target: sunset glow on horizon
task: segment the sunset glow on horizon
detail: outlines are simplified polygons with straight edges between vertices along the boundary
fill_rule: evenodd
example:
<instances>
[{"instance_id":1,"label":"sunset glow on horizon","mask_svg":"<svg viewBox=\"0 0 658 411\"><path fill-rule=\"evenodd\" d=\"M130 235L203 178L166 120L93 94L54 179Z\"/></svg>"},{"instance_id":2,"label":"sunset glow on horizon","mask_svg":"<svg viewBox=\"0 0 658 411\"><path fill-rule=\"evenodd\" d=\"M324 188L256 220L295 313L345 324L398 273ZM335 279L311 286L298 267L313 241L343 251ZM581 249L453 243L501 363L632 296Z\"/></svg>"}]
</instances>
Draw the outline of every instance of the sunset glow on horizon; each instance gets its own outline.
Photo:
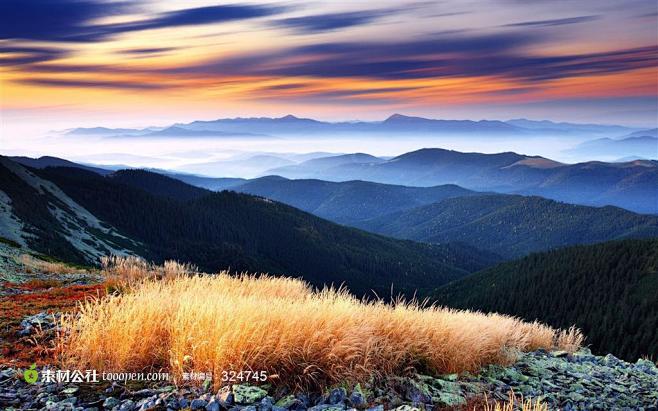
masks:
<instances>
[{"instance_id":1,"label":"sunset glow on horizon","mask_svg":"<svg viewBox=\"0 0 658 411\"><path fill-rule=\"evenodd\" d=\"M44 130L90 125L119 126L146 126L220 117L297 115L328 120L381 119L395 112L440 118L505 119L520 117L655 127L658 110L658 46L656 36L657 7L655 1L545 1L529 2L514 1L378 2L376 7L367 2L265 2L220 3L209 1L123 2L95 0L7 0L0 5L0 101L4 131L37 124Z\"/></svg>"}]
</instances>

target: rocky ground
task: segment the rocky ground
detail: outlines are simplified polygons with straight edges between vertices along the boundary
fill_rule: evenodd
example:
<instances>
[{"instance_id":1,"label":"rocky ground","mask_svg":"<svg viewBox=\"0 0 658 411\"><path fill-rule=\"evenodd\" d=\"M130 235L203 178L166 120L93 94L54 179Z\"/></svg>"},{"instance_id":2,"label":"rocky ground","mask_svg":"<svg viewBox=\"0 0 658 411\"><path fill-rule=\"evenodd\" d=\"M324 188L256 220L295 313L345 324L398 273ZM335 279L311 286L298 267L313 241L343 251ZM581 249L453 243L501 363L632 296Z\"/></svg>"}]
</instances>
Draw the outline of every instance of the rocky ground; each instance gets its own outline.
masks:
<instances>
[{"instance_id":1,"label":"rocky ground","mask_svg":"<svg viewBox=\"0 0 658 411\"><path fill-rule=\"evenodd\" d=\"M436 377L421 375L391 378L377 384L352 387L336 387L322 394L299 393L294 395L268 385L254 386L239 384L224 387L217 392L204 387L177 387L167 384L154 385L150 387L115 384L71 384L43 383L27 384L22 377L22 371L10 368L0 369L0 404L5 410L24 409L57 410L112 410L117 411L154 410L263 411L339 411L353 409L372 411L391 409L399 411L413 411L419 409L471 409L473 398L482 398L485 392L489 399L507 400L510 389L527 397L542 399L553 410L658 410L658 368L651 361L641 360L634 364L624 362L610 355L604 357L591 355L586 349L573 355L560 352L551 353L540 351L522 354L517 362L509 367L490 366L476 375L445 375Z\"/></svg>"}]
</instances>

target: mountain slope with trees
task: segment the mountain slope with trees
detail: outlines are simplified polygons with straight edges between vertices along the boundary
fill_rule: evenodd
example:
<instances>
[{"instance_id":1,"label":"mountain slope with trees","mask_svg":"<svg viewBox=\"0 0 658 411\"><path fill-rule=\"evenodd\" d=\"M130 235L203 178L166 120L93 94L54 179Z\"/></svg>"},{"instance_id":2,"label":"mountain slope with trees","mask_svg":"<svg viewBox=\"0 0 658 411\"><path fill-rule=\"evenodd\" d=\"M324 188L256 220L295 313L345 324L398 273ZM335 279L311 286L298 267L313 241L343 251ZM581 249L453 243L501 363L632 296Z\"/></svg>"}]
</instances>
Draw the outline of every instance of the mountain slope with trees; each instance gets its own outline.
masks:
<instances>
[{"instance_id":1,"label":"mountain slope with trees","mask_svg":"<svg viewBox=\"0 0 658 411\"><path fill-rule=\"evenodd\" d=\"M638 214L615 207L605 207L599 208L567 204L539 197L497 194L486 195L450 198L437 203L391 214L353 224L360 228L388 236L426 242L461 242L508 257L518 257L536 251L542 251L557 247L579 244L587 244L625 238L658 237L658 217Z\"/></svg>"},{"instance_id":2,"label":"mountain slope with trees","mask_svg":"<svg viewBox=\"0 0 658 411\"><path fill-rule=\"evenodd\" d=\"M314 285L346 283L357 294L367 294L371 289L386 297L391 291L412 293L417 289L422 293L434 287L482 268L498 260L498 256L461 245L429 245L406 241L395 240L337 225L286 205L258 197L231 192L211 193L195 199L173 199L161 185L152 190L157 194L135 187L134 178L116 182L113 177L103 177L93 173L71 168L48 168L34 171L42 178L54 183L73 199L103 221L116 227L131 238L145 245L144 257L157 261L172 259L190 262L209 272L230 268L234 271L264 272L303 277ZM157 175L159 182L170 181L175 190L179 190L180 182Z\"/></svg>"},{"instance_id":3,"label":"mountain slope with trees","mask_svg":"<svg viewBox=\"0 0 658 411\"><path fill-rule=\"evenodd\" d=\"M658 358L658 239L617 241L585 246L575 246L542 253L533 254L518 260L504 263L466 277L439 288L434 295L437 302L452 307L497 312L518 316L527 320L538 320L553 326L566 328L574 324L582 330L587 337L586 343L596 352L604 354L610 352L619 357L633 361L642 356Z\"/></svg>"},{"instance_id":4,"label":"mountain slope with trees","mask_svg":"<svg viewBox=\"0 0 658 411\"><path fill-rule=\"evenodd\" d=\"M276 176L270 176L251 180L230 189L232 190L262 196L291 205L332 221L348 225L359 221L385 215L397 211L409 209L454 197L480 194L454 185L447 185L432 187L408 187L360 181L334 182L319 180L291 180Z\"/></svg>"}]
</instances>

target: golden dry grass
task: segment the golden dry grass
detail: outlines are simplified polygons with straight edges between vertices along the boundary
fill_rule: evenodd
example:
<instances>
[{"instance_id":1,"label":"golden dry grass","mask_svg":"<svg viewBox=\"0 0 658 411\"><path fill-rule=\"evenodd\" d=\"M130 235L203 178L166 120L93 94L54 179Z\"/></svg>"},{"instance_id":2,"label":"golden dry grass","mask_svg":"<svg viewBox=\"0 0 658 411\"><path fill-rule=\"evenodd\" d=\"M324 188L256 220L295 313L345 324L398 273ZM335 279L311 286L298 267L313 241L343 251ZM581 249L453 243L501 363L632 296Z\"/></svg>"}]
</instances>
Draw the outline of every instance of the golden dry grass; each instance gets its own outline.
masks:
<instances>
[{"instance_id":1,"label":"golden dry grass","mask_svg":"<svg viewBox=\"0 0 658 411\"><path fill-rule=\"evenodd\" d=\"M519 399L516 398L513 392L510 391L508 401L501 404L500 402L496 401L490 403L488 399L485 398L485 403L483 406L483 411L549 411L548 405L538 400L525 399L522 397Z\"/></svg>"},{"instance_id":2,"label":"golden dry grass","mask_svg":"<svg viewBox=\"0 0 658 411\"><path fill-rule=\"evenodd\" d=\"M541 348L573 350L579 346L582 338L578 330L559 331L537 323L526 323L511 317L421 306L414 302L389 304L379 301L360 301L343 290L328 289L315 291L298 279L243 275L181 276L187 270L178 270L176 275L169 276L160 281L146 280L139 282L133 276L130 292L106 297L80 305L81 316L63 318L64 331L59 341L59 351L64 365L107 371L140 371L164 368L177 377L188 371L213 373L216 386L222 371L265 370L273 382L304 388L343 381L364 381L372 377L404 373L412 367L418 370L441 373L474 370L489 363L508 363L514 352Z\"/></svg>"},{"instance_id":3,"label":"golden dry grass","mask_svg":"<svg viewBox=\"0 0 658 411\"><path fill-rule=\"evenodd\" d=\"M51 262L45 261L34 257L28 254L21 254L18 258L18 262L22 263L25 273L33 273L35 272L47 274L66 274L84 272L84 270L72 267L63 263Z\"/></svg>"},{"instance_id":4,"label":"golden dry grass","mask_svg":"<svg viewBox=\"0 0 658 411\"><path fill-rule=\"evenodd\" d=\"M135 256L114 256L105 256L101 258L102 273L106 279L127 284L137 283L146 279L162 279L197 274L198 270L196 266L190 264L186 264L171 260L166 261L162 266L150 263L143 259Z\"/></svg>"}]
</instances>

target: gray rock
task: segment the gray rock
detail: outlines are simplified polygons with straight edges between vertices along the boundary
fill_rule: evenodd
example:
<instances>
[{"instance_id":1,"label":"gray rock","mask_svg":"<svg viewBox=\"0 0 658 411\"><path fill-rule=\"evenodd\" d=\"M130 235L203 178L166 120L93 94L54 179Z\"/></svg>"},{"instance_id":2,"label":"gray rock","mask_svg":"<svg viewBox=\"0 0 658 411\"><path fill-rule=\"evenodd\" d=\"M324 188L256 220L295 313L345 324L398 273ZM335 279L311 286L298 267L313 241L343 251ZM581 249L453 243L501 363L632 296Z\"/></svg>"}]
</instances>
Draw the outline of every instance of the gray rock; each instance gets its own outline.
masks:
<instances>
[{"instance_id":1,"label":"gray rock","mask_svg":"<svg viewBox=\"0 0 658 411\"><path fill-rule=\"evenodd\" d=\"M75 405L76 404L78 400L77 398L78 397L72 396L61 401L60 404L64 404L69 403L67 404Z\"/></svg>"},{"instance_id":2,"label":"gray rock","mask_svg":"<svg viewBox=\"0 0 658 411\"><path fill-rule=\"evenodd\" d=\"M108 409L112 409L117 406L121 404L121 401L113 397L107 397L103 403L103 408Z\"/></svg>"},{"instance_id":3,"label":"gray rock","mask_svg":"<svg viewBox=\"0 0 658 411\"><path fill-rule=\"evenodd\" d=\"M80 388L76 387L70 387L61 391L61 394L66 395L72 395L78 392Z\"/></svg>"},{"instance_id":4,"label":"gray rock","mask_svg":"<svg viewBox=\"0 0 658 411\"><path fill-rule=\"evenodd\" d=\"M337 404L342 403L346 400L347 394L346 390L344 388L340 387L341 388L336 388L331 390L329 394L326 402L333 405Z\"/></svg>"},{"instance_id":5,"label":"gray rock","mask_svg":"<svg viewBox=\"0 0 658 411\"><path fill-rule=\"evenodd\" d=\"M234 395L231 391L230 387L226 386L221 388L218 392L215 397L221 406L225 408L228 408L234 404Z\"/></svg>"},{"instance_id":6,"label":"gray rock","mask_svg":"<svg viewBox=\"0 0 658 411\"><path fill-rule=\"evenodd\" d=\"M357 385L352 392L349 397L349 402L353 407L358 408L365 408L367 405L367 401L363 392L360 385Z\"/></svg>"},{"instance_id":7,"label":"gray rock","mask_svg":"<svg viewBox=\"0 0 658 411\"><path fill-rule=\"evenodd\" d=\"M150 397L155 395L157 393L153 390L149 389L142 389L133 393L134 396L139 397Z\"/></svg>"},{"instance_id":8,"label":"gray rock","mask_svg":"<svg viewBox=\"0 0 658 411\"><path fill-rule=\"evenodd\" d=\"M132 400L128 399L128 400L123 401L120 407L119 406L119 411L133 411L135 408L135 404Z\"/></svg>"},{"instance_id":9,"label":"gray rock","mask_svg":"<svg viewBox=\"0 0 658 411\"><path fill-rule=\"evenodd\" d=\"M259 407L258 405L259 411L271 411L274 404L272 397L266 396L260 402Z\"/></svg>"},{"instance_id":10,"label":"gray rock","mask_svg":"<svg viewBox=\"0 0 658 411\"><path fill-rule=\"evenodd\" d=\"M201 399L193 399L190 404L190 408L193 410L198 410L205 409L207 404L207 403L205 400Z\"/></svg>"}]
</instances>

